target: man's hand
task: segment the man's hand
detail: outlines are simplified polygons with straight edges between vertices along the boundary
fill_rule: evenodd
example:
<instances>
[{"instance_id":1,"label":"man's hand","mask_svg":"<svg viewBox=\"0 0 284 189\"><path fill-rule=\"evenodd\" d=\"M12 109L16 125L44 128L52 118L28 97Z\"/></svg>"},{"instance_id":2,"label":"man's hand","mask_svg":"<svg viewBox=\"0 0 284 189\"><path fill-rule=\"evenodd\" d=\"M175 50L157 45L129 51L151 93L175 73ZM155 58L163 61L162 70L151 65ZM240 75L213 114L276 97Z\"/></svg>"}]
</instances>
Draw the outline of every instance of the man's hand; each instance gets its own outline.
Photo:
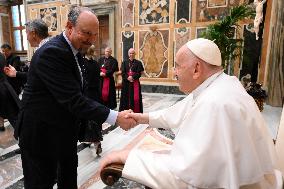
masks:
<instances>
[{"instance_id":1,"label":"man's hand","mask_svg":"<svg viewBox=\"0 0 284 189\"><path fill-rule=\"evenodd\" d=\"M130 76L127 78L129 82L133 82L134 80L132 76Z\"/></svg>"},{"instance_id":2,"label":"man's hand","mask_svg":"<svg viewBox=\"0 0 284 189\"><path fill-rule=\"evenodd\" d=\"M149 124L149 114L147 113L134 113L132 112L128 114L127 113L126 118L130 118L134 119L137 123L138 124Z\"/></svg>"},{"instance_id":3,"label":"man's hand","mask_svg":"<svg viewBox=\"0 0 284 189\"><path fill-rule=\"evenodd\" d=\"M137 122L132 118L127 116L128 114L132 112L132 110L125 110L121 112L118 112L118 114L116 122L123 130L128 130L132 128L137 125Z\"/></svg>"},{"instance_id":4,"label":"man's hand","mask_svg":"<svg viewBox=\"0 0 284 189\"><path fill-rule=\"evenodd\" d=\"M8 67L4 67L4 72L7 76L12 77L16 77L16 76L17 71L16 70L13 66L9 65Z\"/></svg>"},{"instance_id":5,"label":"man's hand","mask_svg":"<svg viewBox=\"0 0 284 189\"><path fill-rule=\"evenodd\" d=\"M100 173L104 167L112 163L126 164L125 163L126 161L130 151L129 149L124 149L126 150L114 151L110 153L105 157L101 160L100 167Z\"/></svg>"},{"instance_id":6,"label":"man's hand","mask_svg":"<svg viewBox=\"0 0 284 189\"><path fill-rule=\"evenodd\" d=\"M107 75L103 72L100 72L100 76L105 77Z\"/></svg>"}]
</instances>

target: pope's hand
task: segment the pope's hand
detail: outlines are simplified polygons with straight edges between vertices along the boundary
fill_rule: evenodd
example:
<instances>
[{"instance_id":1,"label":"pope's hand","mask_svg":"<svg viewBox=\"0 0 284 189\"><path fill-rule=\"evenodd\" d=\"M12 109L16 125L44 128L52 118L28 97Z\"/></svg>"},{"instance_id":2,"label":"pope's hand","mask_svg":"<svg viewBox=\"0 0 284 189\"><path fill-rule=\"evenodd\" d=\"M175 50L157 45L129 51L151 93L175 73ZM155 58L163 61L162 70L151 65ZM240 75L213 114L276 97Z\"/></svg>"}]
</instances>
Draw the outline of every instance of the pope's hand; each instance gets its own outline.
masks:
<instances>
[{"instance_id":1,"label":"pope's hand","mask_svg":"<svg viewBox=\"0 0 284 189\"><path fill-rule=\"evenodd\" d=\"M130 118L134 119L137 123L138 124L142 123L141 122L141 120L142 114L140 113L136 113L132 112L128 114L127 113L126 118Z\"/></svg>"},{"instance_id":2,"label":"pope's hand","mask_svg":"<svg viewBox=\"0 0 284 189\"><path fill-rule=\"evenodd\" d=\"M121 112L118 112L118 114L116 122L122 129L127 130L131 129L132 128L137 125L137 124L136 120L132 118L127 116L127 114L132 113L132 110L125 110Z\"/></svg>"},{"instance_id":3,"label":"pope's hand","mask_svg":"<svg viewBox=\"0 0 284 189\"><path fill-rule=\"evenodd\" d=\"M100 167L100 172L101 172L103 168L112 163L125 164L126 161L130 151L129 149L124 149L126 150L114 151L110 153L105 157L101 160Z\"/></svg>"},{"instance_id":4,"label":"pope's hand","mask_svg":"<svg viewBox=\"0 0 284 189\"><path fill-rule=\"evenodd\" d=\"M126 118L130 118L134 119L137 123L138 124L149 124L149 114L147 113L134 113L132 112L128 114L127 113Z\"/></svg>"}]
</instances>

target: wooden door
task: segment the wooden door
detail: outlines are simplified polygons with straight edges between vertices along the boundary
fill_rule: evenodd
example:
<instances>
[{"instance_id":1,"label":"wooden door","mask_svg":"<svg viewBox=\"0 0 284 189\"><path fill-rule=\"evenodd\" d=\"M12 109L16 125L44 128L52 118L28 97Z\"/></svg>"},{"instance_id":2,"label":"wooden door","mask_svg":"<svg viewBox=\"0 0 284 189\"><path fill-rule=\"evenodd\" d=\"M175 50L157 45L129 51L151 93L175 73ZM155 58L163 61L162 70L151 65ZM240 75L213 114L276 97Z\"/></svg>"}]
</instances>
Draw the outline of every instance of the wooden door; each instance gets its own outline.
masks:
<instances>
[{"instance_id":1,"label":"wooden door","mask_svg":"<svg viewBox=\"0 0 284 189\"><path fill-rule=\"evenodd\" d=\"M104 15L102 16L98 16L99 22L99 34L95 44L96 50L95 50L97 58L98 58L104 55L104 49L111 44L109 44L109 17L108 15Z\"/></svg>"}]
</instances>

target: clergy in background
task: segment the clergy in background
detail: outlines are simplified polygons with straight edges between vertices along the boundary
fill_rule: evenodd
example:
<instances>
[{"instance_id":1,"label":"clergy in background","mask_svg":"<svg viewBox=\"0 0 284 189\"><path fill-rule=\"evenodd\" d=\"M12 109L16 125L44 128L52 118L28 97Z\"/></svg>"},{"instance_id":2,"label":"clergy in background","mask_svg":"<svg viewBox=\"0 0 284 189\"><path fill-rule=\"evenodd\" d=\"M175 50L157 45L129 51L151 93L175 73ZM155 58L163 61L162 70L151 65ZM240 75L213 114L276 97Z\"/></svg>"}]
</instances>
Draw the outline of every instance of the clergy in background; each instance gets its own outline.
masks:
<instances>
[{"instance_id":1,"label":"clergy in background","mask_svg":"<svg viewBox=\"0 0 284 189\"><path fill-rule=\"evenodd\" d=\"M98 62L100 66L101 86L101 102L106 106L111 109L115 109L117 106L116 95L116 91L114 77L114 73L118 71L118 64L117 60L113 57L111 56L112 52L112 48L108 47L106 48L105 49L105 56L100 58Z\"/></svg>"},{"instance_id":2,"label":"clergy in background","mask_svg":"<svg viewBox=\"0 0 284 189\"><path fill-rule=\"evenodd\" d=\"M135 50L131 47L128 51L128 53L129 59L123 61L121 66L122 80L122 86L120 104L119 111L121 111L131 109L136 113L142 113L143 111L142 97L140 81L139 80L143 71L144 71L144 68L141 61L135 59Z\"/></svg>"},{"instance_id":3,"label":"clergy in background","mask_svg":"<svg viewBox=\"0 0 284 189\"><path fill-rule=\"evenodd\" d=\"M138 149L113 152L103 160L101 167L113 162L125 163L122 174L123 177L133 180L155 189L199 189L203 188L242 189L271 189L282 188L282 182L281 173L277 170L275 153L273 143L264 120L254 100L245 90L237 78L224 73L221 66L221 53L216 44L210 40L199 38L188 42L177 52L175 73L181 91L188 94L183 100L166 109L144 114L128 114L140 124L147 124L154 128L178 128L171 150L167 153L156 153Z\"/></svg>"}]
</instances>

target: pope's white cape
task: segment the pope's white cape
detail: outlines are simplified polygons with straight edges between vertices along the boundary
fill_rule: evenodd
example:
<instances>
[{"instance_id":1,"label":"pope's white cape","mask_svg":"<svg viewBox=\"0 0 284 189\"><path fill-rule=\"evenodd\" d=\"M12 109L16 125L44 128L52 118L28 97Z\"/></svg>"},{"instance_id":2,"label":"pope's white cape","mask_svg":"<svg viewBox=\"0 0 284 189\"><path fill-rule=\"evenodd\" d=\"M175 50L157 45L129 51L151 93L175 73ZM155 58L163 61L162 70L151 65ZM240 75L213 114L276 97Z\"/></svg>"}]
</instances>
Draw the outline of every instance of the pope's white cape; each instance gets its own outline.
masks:
<instances>
[{"instance_id":1,"label":"pope's white cape","mask_svg":"<svg viewBox=\"0 0 284 189\"><path fill-rule=\"evenodd\" d=\"M184 99L168 109L155 112L149 114L149 125L152 127L175 128L179 127L170 154L156 154L144 151L134 150L130 153L123 171L123 176L130 178L154 188L217 188L238 189L242 186L257 183L257 188L263 189L268 187L270 189L277 188L275 178L273 175L276 168L276 158L273 144L264 120L255 103L252 97L248 95L236 77L229 76L223 73L216 73L208 79L194 91ZM269 182L265 182L266 176L272 175Z\"/></svg>"}]
</instances>

